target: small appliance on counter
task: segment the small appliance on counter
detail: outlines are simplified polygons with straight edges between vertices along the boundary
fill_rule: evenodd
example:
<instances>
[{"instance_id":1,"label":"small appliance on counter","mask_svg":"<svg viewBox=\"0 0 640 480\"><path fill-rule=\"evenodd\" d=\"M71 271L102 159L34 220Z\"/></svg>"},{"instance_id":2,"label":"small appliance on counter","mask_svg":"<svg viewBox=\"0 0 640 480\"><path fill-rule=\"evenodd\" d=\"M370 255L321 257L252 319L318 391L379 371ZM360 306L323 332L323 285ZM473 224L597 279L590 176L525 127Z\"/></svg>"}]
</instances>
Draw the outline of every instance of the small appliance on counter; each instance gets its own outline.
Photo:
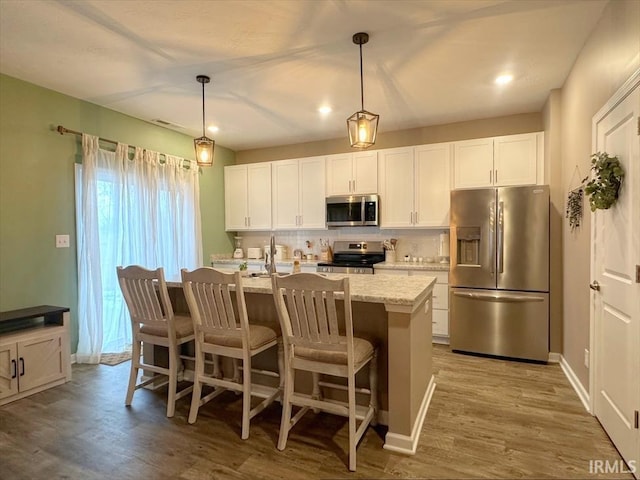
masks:
<instances>
[{"instance_id":1,"label":"small appliance on counter","mask_svg":"<svg viewBox=\"0 0 640 480\"><path fill-rule=\"evenodd\" d=\"M234 236L235 244L235 249L233 253L233 258L236 259L243 259L244 257L244 252L242 248L242 237L238 236L236 236L235 238Z\"/></svg>"},{"instance_id":2,"label":"small appliance on counter","mask_svg":"<svg viewBox=\"0 0 640 480\"><path fill-rule=\"evenodd\" d=\"M250 259L261 259L262 257L262 248L258 247L251 247L247 248L247 258Z\"/></svg>"},{"instance_id":3,"label":"small appliance on counter","mask_svg":"<svg viewBox=\"0 0 640 480\"><path fill-rule=\"evenodd\" d=\"M439 236L439 242L438 255L440 259L440 263L446 264L449 263L450 257L450 238L449 233L441 233Z\"/></svg>"}]
</instances>

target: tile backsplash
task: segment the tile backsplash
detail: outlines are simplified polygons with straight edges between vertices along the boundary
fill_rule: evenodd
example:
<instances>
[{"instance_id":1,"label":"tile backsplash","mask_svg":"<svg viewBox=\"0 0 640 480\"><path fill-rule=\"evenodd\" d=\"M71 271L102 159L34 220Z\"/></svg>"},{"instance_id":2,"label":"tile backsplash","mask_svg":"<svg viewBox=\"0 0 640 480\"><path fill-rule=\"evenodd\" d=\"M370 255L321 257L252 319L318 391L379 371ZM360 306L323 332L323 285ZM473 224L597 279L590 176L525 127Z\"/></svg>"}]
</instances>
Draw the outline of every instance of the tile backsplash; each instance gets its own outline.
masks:
<instances>
[{"instance_id":1,"label":"tile backsplash","mask_svg":"<svg viewBox=\"0 0 640 480\"><path fill-rule=\"evenodd\" d=\"M326 230L313 230L279 231L274 232L276 243L287 246L289 259L295 249L301 249L305 254L310 252L306 245L306 240L312 243L311 253L320 256L320 239L329 241L330 246L337 240L347 240L375 242L393 238L397 238L396 255L398 261L406 255L414 257L438 257L439 235L443 233L448 233L448 229L425 229L421 230L381 229L373 227L351 227ZM238 232L238 236L242 237L242 247L246 255L247 247L263 247L269 244L271 232ZM221 252L211 252L218 256Z\"/></svg>"}]
</instances>

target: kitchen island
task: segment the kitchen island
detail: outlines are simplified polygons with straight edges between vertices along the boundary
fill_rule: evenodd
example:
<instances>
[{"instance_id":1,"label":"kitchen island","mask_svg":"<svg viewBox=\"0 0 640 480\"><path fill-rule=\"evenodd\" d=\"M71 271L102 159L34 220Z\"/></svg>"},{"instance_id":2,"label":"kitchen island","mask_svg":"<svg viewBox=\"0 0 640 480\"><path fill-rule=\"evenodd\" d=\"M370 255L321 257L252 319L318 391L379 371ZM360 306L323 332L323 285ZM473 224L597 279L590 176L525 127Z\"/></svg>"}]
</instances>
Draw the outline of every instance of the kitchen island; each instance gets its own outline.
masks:
<instances>
[{"instance_id":1,"label":"kitchen island","mask_svg":"<svg viewBox=\"0 0 640 480\"><path fill-rule=\"evenodd\" d=\"M363 335L376 338L380 349L378 359L380 412L378 422L388 426L384 448L407 454L415 453L419 437L432 394L435 388L432 364L432 292L436 279L428 276L405 277L379 274L373 275L350 275L350 284L355 335ZM246 277L243 284L250 323L267 325L280 330L272 294L270 277ZM167 281L175 311L184 311L185 305L180 282ZM338 278L344 275L330 273L329 276Z\"/></svg>"}]
</instances>

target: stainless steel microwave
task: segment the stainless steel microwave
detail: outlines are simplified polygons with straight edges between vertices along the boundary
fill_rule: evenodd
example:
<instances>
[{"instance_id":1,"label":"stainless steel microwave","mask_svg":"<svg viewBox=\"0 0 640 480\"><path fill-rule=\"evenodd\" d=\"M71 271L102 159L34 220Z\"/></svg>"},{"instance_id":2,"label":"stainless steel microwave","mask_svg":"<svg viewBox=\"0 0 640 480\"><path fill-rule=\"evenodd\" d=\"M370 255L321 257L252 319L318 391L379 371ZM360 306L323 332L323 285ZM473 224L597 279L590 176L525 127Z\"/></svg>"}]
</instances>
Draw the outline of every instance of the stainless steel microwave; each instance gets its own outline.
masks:
<instances>
[{"instance_id":1,"label":"stainless steel microwave","mask_svg":"<svg viewBox=\"0 0 640 480\"><path fill-rule=\"evenodd\" d=\"M349 196L332 196L326 198L326 222L328 227L353 226L379 226L379 199L378 195L351 195Z\"/></svg>"}]
</instances>

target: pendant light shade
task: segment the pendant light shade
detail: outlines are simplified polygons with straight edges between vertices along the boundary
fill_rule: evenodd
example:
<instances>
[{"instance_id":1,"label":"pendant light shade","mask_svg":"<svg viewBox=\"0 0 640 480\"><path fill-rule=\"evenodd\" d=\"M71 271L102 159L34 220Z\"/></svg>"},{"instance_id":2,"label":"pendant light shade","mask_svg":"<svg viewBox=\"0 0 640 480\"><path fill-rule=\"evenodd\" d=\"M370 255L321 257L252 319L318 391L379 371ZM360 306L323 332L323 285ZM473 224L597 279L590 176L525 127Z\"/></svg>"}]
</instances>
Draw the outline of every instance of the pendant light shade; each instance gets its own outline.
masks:
<instances>
[{"instance_id":1,"label":"pendant light shade","mask_svg":"<svg viewBox=\"0 0 640 480\"><path fill-rule=\"evenodd\" d=\"M210 77L203 75L198 75L196 78L198 82L202 84L202 128L203 136L195 139L194 138L194 143L196 155L196 159L198 166L204 166L208 167L213 165L214 140L208 138L205 134L205 102L204 85L210 82Z\"/></svg>"},{"instance_id":2,"label":"pendant light shade","mask_svg":"<svg viewBox=\"0 0 640 480\"><path fill-rule=\"evenodd\" d=\"M355 113L347 119L347 125L351 147L364 149L374 145L376 139L379 116L364 109L363 76L362 49L362 45L367 43L369 39L369 34L360 32L353 35L353 43L359 45L360 53L360 75L361 97L361 110Z\"/></svg>"}]
</instances>

